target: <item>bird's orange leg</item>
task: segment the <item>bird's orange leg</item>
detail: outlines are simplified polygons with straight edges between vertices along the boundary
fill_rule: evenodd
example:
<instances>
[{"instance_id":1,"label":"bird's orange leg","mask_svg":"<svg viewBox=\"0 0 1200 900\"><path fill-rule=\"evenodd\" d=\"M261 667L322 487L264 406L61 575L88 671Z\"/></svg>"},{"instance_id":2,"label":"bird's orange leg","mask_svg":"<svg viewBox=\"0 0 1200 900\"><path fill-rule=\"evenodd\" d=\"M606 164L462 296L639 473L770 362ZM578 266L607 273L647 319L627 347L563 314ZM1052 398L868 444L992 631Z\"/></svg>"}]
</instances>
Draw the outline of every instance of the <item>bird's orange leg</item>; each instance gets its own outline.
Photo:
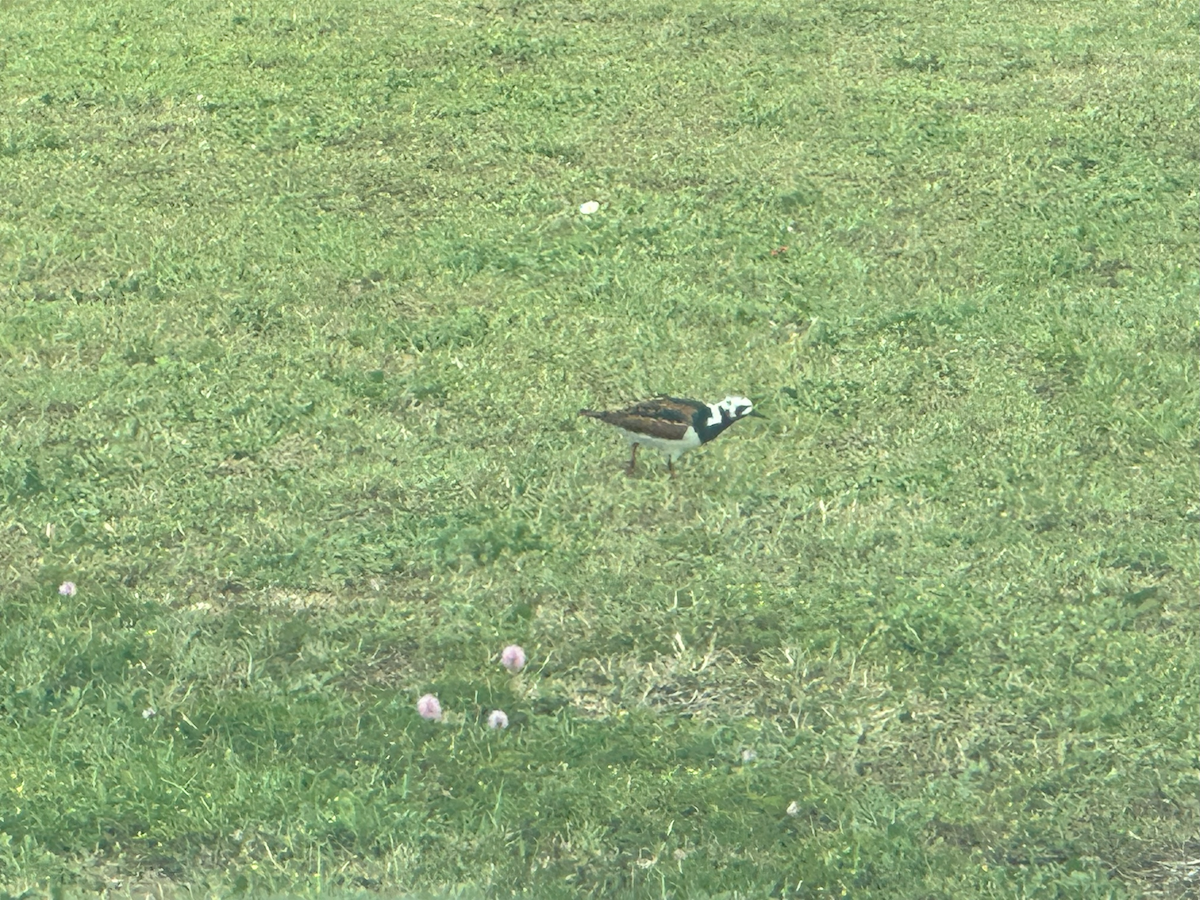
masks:
<instances>
[{"instance_id":1,"label":"bird's orange leg","mask_svg":"<svg viewBox=\"0 0 1200 900\"><path fill-rule=\"evenodd\" d=\"M626 474L629 476L633 476L635 471L636 457L636 453L638 446L637 442L636 443L631 444L631 457L626 470Z\"/></svg>"}]
</instances>

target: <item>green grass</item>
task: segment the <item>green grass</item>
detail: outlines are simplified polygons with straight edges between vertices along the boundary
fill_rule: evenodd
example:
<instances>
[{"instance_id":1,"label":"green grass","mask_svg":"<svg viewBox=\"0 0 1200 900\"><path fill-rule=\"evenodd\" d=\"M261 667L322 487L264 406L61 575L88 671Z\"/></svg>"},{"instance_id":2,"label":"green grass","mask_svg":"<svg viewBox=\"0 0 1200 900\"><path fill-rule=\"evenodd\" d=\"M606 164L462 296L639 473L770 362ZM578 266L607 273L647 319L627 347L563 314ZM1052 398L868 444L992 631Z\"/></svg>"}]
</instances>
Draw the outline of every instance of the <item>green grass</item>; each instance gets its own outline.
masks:
<instances>
[{"instance_id":1,"label":"green grass","mask_svg":"<svg viewBox=\"0 0 1200 900\"><path fill-rule=\"evenodd\" d=\"M564 897L1112 898L1187 895L1198 883L1198 501L1197 16L1191 4L598 2L586 3L12 2L0 15L0 897L399 894ZM575 413L657 392L708 398L744 392L766 413L682 460L674 481L649 457L626 479L620 438ZM511 641L530 652L529 669L513 679L496 662ZM422 722L414 700L436 691L449 721ZM502 734L481 724L494 707L513 719Z\"/></svg>"}]
</instances>

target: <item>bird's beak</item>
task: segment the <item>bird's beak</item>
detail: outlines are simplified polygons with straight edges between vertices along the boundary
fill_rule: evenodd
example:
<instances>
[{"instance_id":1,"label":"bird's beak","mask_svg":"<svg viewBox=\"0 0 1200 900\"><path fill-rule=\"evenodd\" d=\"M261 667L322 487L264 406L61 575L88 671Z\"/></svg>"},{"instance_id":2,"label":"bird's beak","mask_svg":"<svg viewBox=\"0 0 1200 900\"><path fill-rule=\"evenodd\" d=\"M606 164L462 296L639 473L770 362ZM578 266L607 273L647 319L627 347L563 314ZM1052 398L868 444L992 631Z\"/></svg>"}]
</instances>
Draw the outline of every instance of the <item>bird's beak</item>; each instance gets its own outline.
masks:
<instances>
[{"instance_id":1,"label":"bird's beak","mask_svg":"<svg viewBox=\"0 0 1200 900\"><path fill-rule=\"evenodd\" d=\"M763 419L767 418L766 416L756 410L752 410L752 411L746 414L746 417L752 417L763 418Z\"/></svg>"}]
</instances>

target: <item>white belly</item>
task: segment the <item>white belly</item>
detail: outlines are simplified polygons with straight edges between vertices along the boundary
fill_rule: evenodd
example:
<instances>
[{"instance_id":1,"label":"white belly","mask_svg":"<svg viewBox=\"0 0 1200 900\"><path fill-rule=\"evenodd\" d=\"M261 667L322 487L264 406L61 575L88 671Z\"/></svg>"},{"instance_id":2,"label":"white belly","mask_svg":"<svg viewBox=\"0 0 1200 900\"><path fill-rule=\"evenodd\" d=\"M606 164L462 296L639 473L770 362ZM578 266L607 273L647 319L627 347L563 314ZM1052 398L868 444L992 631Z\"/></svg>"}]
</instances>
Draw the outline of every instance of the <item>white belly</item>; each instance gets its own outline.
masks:
<instances>
[{"instance_id":1,"label":"white belly","mask_svg":"<svg viewBox=\"0 0 1200 900\"><path fill-rule=\"evenodd\" d=\"M636 444L646 448L657 450L663 453L673 460L678 458L682 453L700 446L701 441L693 427L689 426L682 440L671 440L639 434L620 429L622 433L630 444Z\"/></svg>"}]
</instances>

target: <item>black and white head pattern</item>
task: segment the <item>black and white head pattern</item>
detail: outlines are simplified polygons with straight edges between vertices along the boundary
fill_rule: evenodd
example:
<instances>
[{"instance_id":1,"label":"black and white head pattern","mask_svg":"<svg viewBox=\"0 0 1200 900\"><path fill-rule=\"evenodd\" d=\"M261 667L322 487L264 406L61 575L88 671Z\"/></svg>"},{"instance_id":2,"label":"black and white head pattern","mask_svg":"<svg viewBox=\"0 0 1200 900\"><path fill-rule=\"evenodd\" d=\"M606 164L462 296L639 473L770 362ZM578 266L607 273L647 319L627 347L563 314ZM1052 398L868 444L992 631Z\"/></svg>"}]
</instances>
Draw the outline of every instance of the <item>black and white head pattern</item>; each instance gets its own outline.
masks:
<instances>
[{"instance_id":1,"label":"black and white head pattern","mask_svg":"<svg viewBox=\"0 0 1200 900\"><path fill-rule=\"evenodd\" d=\"M733 423L753 412L753 403L748 398L731 395L714 404L707 404L708 414L707 422L697 430L702 443L714 438Z\"/></svg>"}]
</instances>

